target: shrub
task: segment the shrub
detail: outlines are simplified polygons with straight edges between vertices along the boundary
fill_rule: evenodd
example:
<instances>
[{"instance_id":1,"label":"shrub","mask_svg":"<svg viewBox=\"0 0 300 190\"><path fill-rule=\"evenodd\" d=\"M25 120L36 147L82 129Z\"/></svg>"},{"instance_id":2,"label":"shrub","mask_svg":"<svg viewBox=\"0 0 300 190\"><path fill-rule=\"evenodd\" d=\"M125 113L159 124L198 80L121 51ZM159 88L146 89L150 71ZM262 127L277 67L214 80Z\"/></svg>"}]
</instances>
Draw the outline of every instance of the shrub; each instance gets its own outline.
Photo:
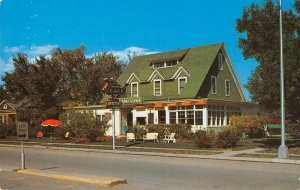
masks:
<instances>
[{"instance_id":1,"label":"shrub","mask_svg":"<svg viewBox=\"0 0 300 190\"><path fill-rule=\"evenodd\" d=\"M60 136L64 135L67 131L71 133L71 135L75 135L76 138L86 138L91 141L96 141L97 137L102 136L104 136L105 133L108 128L107 124L97 122L97 120L94 116L92 111L80 111L70 110L70 111L63 113L60 118L64 123L65 125L63 129L59 132Z\"/></svg>"},{"instance_id":2,"label":"shrub","mask_svg":"<svg viewBox=\"0 0 300 190\"><path fill-rule=\"evenodd\" d=\"M214 140L215 135L213 134L215 133L211 132L209 133L203 130L199 130L195 132L193 136L193 141L196 145L197 147L202 148L209 148L211 147Z\"/></svg>"},{"instance_id":3,"label":"shrub","mask_svg":"<svg viewBox=\"0 0 300 190\"><path fill-rule=\"evenodd\" d=\"M85 131L85 135L87 139L88 138L91 142L95 142L98 136L99 137L104 136L105 132L108 127L107 125L103 123L99 123L95 122L96 123L90 122Z\"/></svg>"},{"instance_id":4,"label":"shrub","mask_svg":"<svg viewBox=\"0 0 300 190\"><path fill-rule=\"evenodd\" d=\"M159 139L163 139L165 135L170 134L169 126L165 124L149 124L151 125L146 125L146 128L147 132L156 132L158 133L158 137Z\"/></svg>"},{"instance_id":5,"label":"shrub","mask_svg":"<svg viewBox=\"0 0 300 190\"><path fill-rule=\"evenodd\" d=\"M241 130L233 126L226 126L223 131L218 133L216 139L216 144L221 148L231 148L235 147L237 143L240 139L242 134Z\"/></svg>"},{"instance_id":6,"label":"shrub","mask_svg":"<svg viewBox=\"0 0 300 190\"><path fill-rule=\"evenodd\" d=\"M5 125L1 124L0 127L0 138L6 138L8 136L11 129L10 130L11 126L7 125Z\"/></svg>"},{"instance_id":7,"label":"shrub","mask_svg":"<svg viewBox=\"0 0 300 190\"><path fill-rule=\"evenodd\" d=\"M128 131L128 133L134 133L136 138L140 138L141 139L147 132L144 126L140 125L135 125L133 126L129 126Z\"/></svg>"},{"instance_id":8,"label":"shrub","mask_svg":"<svg viewBox=\"0 0 300 190\"><path fill-rule=\"evenodd\" d=\"M287 133L293 137L295 138L299 138L300 136L300 123L299 121L295 123L287 123L286 128Z\"/></svg>"},{"instance_id":9,"label":"shrub","mask_svg":"<svg viewBox=\"0 0 300 190\"><path fill-rule=\"evenodd\" d=\"M191 140L191 136L192 132L191 129L191 125L185 124L171 124L173 125L168 125L169 127L170 134L171 132L176 133L176 138L180 140Z\"/></svg>"},{"instance_id":10,"label":"shrub","mask_svg":"<svg viewBox=\"0 0 300 190\"><path fill-rule=\"evenodd\" d=\"M181 140L184 139L184 140L189 139L191 138L190 133L191 135L191 125L183 124L152 124L150 125L145 125L146 132L156 132L160 135L158 137L161 139L165 137L163 136L170 134L170 133L174 133L176 134L176 138Z\"/></svg>"},{"instance_id":11,"label":"shrub","mask_svg":"<svg viewBox=\"0 0 300 190\"><path fill-rule=\"evenodd\" d=\"M266 117L255 115L244 115L240 116L231 116L229 121L230 125L242 131L251 138L259 138L263 136L264 132L264 127L267 123L268 121Z\"/></svg>"}]
</instances>

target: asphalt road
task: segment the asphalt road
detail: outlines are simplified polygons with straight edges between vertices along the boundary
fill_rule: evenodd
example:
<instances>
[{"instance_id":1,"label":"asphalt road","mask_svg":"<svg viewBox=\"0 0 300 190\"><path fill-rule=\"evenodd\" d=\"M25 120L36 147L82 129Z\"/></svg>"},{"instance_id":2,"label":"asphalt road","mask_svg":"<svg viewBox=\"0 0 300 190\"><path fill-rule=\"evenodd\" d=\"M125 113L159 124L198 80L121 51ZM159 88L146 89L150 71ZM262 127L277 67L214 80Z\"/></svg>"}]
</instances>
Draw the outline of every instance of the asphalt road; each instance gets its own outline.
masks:
<instances>
[{"instance_id":1,"label":"asphalt road","mask_svg":"<svg viewBox=\"0 0 300 190\"><path fill-rule=\"evenodd\" d=\"M26 160L26 168L37 169L47 172L81 176L100 176L125 178L128 183L112 187L111 189L168 189L177 190L188 189L219 190L249 189L292 190L296 190L300 189L300 165L267 163L227 161L202 159L180 158L134 155L104 153L42 149L25 148ZM44 189L94 189L95 185L66 182L59 180L46 179L36 180L34 176L26 177L27 181L38 181L36 184L26 183L27 186L23 188L20 180L11 180L8 185L6 179L22 178L20 174L3 172L0 172L0 186L2 189L10 185L11 189L42 189L40 182L48 188ZM5 169L16 169L20 167L20 149L12 147L0 147L0 168Z\"/></svg>"}]
</instances>

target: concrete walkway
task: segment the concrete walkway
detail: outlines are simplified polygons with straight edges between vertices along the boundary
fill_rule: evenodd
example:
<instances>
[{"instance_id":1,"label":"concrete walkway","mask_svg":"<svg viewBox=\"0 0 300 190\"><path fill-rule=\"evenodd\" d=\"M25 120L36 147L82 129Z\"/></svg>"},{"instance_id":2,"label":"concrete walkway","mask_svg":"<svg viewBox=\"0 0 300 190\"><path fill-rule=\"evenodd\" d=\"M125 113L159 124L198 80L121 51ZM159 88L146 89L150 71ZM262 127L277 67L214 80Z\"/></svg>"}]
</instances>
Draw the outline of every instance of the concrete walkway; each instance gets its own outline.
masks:
<instances>
[{"instance_id":1,"label":"concrete walkway","mask_svg":"<svg viewBox=\"0 0 300 190\"><path fill-rule=\"evenodd\" d=\"M265 150L262 148L252 148L254 149L249 149L238 151L233 151L227 150L229 151L224 151L223 153L214 155L214 156L222 158L223 157L231 157L236 156L242 154L255 154L257 152Z\"/></svg>"}]
</instances>

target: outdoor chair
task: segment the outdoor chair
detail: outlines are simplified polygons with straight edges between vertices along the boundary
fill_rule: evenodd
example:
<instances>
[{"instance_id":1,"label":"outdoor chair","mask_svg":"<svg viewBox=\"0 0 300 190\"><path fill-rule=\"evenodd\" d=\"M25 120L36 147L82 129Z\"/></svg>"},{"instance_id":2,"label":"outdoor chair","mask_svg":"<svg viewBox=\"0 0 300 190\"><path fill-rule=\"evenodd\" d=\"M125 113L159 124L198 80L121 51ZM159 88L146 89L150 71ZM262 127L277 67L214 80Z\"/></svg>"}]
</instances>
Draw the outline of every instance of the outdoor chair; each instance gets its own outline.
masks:
<instances>
[{"instance_id":1,"label":"outdoor chair","mask_svg":"<svg viewBox=\"0 0 300 190\"><path fill-rule=\"evenodd\" d=\"M40 137L41 140L43 140L43 132L42 131L38 131L37 134L37 141Z\"/></svg>"},{"instance_id":2,"label":"outdoor chair","mask_svg":"<svg viewBox=\"0 0 300 190\"><path fill-rule=\"evenodd\" d=\"M135 142L135 137L134 133L127 133L127 141L125 142L128 142L132 140Z\"/></svg>"},{"instance_id":3,"label":"outdoor chair","mask_svg":"<svg viewBox=\"0 0 300 190\"><path fill-rule=\"evenodd\" d=\"M170 143L170 141L174 143L176 143L175 134L176 133L172 133L169 135L165 135L165 136L164 140L166 144L167 142Z\"/></svg>"},{"instance_id":4,"label":"outdoor chair","mask_svg":"<svg viewBox=\"0 0 300 190\"><path fill-rule=\"evenodd\" d=\"M249 137L248 136L245 132L243 132L240 139L240 142L244 144L245 143L246 143Z\"/></svg>"},{"instance_id":5,"label":"outdoor chair","mask_svg":"<svg viewBox=\"0 0 300 190\"><path fill-rule=\"evenodd\" d=\"M143 142L146 141L151 141L158 142L158 133L148 133L145 135L143 135Z\"/></svg>"}]
</instances>

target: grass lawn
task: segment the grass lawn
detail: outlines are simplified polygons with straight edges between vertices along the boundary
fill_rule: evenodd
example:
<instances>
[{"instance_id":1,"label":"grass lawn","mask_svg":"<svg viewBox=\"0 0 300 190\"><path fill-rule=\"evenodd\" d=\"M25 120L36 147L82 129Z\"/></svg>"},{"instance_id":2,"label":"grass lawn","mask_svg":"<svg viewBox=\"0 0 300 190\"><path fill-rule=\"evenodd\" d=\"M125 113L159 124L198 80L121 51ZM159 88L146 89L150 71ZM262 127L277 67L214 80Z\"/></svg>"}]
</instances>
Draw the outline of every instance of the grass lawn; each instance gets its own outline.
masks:
<instances>
[{"instance_id":1,"label":"grass lawn","mask_svg":"<svg viewBox=\"0 0 300 190\"><path fill-rule=\"evenodd\" d=\"M192 154L200 154L204 155L220 153L226 151L238 151L250 149L255 148L261 148L266 149L258 153L266 153L274 155L274 159L277 154L278 148L280 145L280 138L266 138L264 139L250 139L244 143L239 143L236 147L229 149L222 149L215 147L203 149L196 147L194 143L186 142L182 142L178 141L177 143L151 142L135 141L137 142L127 142L123 138L122 140L118 139L116 141L116 146L118 150L133 151L144 151L173 153ZM24 142L25 144L58 147L81 148L95 149L112 150L112 141L94 142L89 142L58 140L52 140L48 138L42 140L38 140L34 138ZM300 139L287 139L286 143L289 148L289 152L291 156L296 155L300 155ZM0 139L0 144L20 144L15 137L10 137L5 139Z\"/></svg>"}]
</instances>

